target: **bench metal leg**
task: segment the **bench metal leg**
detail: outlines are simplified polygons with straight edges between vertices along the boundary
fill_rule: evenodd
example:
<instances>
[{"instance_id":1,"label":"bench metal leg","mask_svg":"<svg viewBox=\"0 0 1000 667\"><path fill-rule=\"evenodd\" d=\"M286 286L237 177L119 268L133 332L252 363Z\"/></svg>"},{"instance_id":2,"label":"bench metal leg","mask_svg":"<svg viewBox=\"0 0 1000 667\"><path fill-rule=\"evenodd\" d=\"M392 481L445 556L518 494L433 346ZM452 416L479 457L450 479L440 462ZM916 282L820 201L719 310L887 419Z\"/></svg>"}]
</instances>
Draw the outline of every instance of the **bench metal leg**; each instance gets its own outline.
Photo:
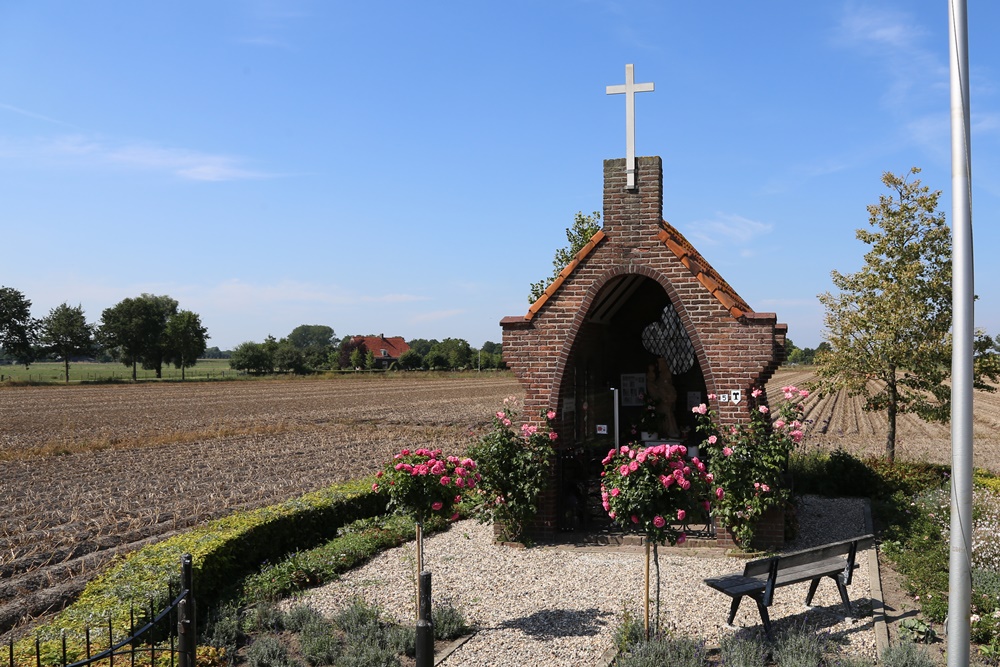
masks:
<instances>
[{"instance_id":1,"label":"bench metal leg","mask_svg":"<svg viewBox=\"0 0 1000 667\"><path fill-rule=\"evenodd\" d=\"M816 592L821 579L822 578L816 578L810 581L810 585L807 596L804 604L808 607L812 606L812 602L814 595Z\"/></svg>"},{"instance_id":2,"label":"bench metal leg","mask_svg":"<svg viewBox=\"0 0 1000 667\"><path fill-rule=\"evenodd\" d=\"M737 596L732 599L727 625L732 626L739 607L742 600L744 596Z\"/></svg>"},{"instance_id":3,"label":"bench metal leg","mask_svg":"<svg viewBox=\"0 0 1000 667\"><path fill-rule=\"evenodd\" d=\"M836 582L846 613L848 617L853 617L853 614L846 586L840 577L833 577Z\"/></svg>"},{"instance_id":4,"label":"bench metal leg","mask_svg":"<svg viewBox=\"0 0 1000 667\"><path fill-rule=\"evenodd\" d=\"M764 628L765 634L770 641L774 640L772 633L771 623L767 609L763 602L763 598L757 597L755 599L757 606Z\"/></svg>"}]
</instances>

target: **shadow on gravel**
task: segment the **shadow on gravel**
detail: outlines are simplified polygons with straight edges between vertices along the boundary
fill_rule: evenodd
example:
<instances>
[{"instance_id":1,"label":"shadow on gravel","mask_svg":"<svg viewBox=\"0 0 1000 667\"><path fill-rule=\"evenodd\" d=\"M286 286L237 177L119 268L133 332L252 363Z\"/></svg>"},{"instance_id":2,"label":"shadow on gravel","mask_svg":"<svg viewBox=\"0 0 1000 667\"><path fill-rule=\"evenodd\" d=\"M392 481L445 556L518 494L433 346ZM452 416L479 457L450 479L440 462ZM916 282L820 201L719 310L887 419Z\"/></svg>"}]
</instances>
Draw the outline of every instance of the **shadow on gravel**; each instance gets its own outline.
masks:
<instances>
[{"instance_id":1,"label":"shadow on gravel","mask_svg":"<svg viewBox=\"0 0 1000 667\"><path fill-rule=\"evenodd\" d=\"M528 616L506 621L498 625L498 629L516 629L538 639L550 639L558 637L581 636L590 636L598 634L603 626L607 625L605 618L613 616L610 612L602 611L595 608L581 610L565 610L561 609L547 610L541 610Z\"/></svg>"}]
</instances>

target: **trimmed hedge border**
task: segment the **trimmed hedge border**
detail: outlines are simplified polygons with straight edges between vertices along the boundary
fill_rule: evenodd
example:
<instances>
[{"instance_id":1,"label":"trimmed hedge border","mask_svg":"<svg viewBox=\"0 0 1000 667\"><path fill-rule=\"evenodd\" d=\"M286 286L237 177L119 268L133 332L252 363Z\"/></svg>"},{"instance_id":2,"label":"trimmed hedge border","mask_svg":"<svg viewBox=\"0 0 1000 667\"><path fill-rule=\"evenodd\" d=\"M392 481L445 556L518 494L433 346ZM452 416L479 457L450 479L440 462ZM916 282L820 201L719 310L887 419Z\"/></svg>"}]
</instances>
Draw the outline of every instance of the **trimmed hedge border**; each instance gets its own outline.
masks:
<instances>
[{"instance_id":1,"label":"trimmed hedge border","mask_svg":"<svg viewBox=\"0 0 1000 667\"><path fill-rule=\"evenodd\" d=\"M177 590L181 555L188 553L193 557L194 590L202 610L220 598L227 589L267 561L274 561L297 549L308 549L336 536L339 528L354 521L385 513L385 499L371 489L375 478L365 478L339 484L275 505L232 514L129 554L87 585L77 600L35 632L42 641L42 664L61 661L61 632L66 631L70 661L83 656L83 646L77 646L76 634L82 644L86 627L107 629L109 616L115 628L116 640L128 636L130 604L138 609L149 608L149 598L164 600L169 584ZM17 644L18 663L27 658L34 662L34 637L24 639Z\"/></svg>"}]
</instances>

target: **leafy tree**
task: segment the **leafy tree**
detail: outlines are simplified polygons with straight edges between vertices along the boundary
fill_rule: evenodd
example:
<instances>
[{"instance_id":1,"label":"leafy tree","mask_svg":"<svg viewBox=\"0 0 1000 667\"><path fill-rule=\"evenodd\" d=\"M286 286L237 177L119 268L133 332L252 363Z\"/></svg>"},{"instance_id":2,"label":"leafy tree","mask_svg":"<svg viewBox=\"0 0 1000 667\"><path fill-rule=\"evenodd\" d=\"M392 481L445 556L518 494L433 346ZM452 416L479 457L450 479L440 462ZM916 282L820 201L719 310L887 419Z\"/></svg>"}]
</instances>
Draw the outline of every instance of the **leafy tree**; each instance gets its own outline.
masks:
<instances>
[{"instance_id":1,"label":"leafy tree","mask_svg":"<svg viewBox=\"0 0 1000 667\"><path fill-rule=\"evenodd\" d=\"M365 345L362 343L355 346L351 352L349 360L350 368L357 370L363 368L365 364L367 350Z\"/></svg>"},{"instance_id":2,"label":"leafy tree","mask_svg":"<svg viewBox=\"0 0 1000 667\"><path fill-rule=\"evenodd\" d=\"M415 351L423 357L425 357L430 352L431 348L440 342L435 339L414 339L408 343L411 350Z\"/></svg>"},{"instance_id":3,"label":"leafy tree","mask_svg":"<svg viewBox=\"0 0 1000 667\"><path fill-rule=\"evenodd\" d=\"M541 297L547 287L574 258L578 252L582 249L601 228L600 221L600 213L596 210L589 215L584 215L581 211L576 213L573 225L565 230L569 245L556 251L553 261L554 270L551 277L530 284L529 303L533 303Z\"/></svg>"},{"instance_id":4,"label":"leafy tree","mask_svg":"<svg viewBox=\"0 0 1000 667\"><path fill-rule=\"evenodd\" d=\"M204 353L201 356L206 359L228 359L231 353L230 351L222 351L217 345L206 349Z\"/></svg>"},{"instance_id":5,"label":"leafy tree","mask_svg":"<svg viewBox=\"0 0 1000 667\"><path fill-rule=\"evenodd\" d=\"M249 373L255 375L268 374L274 371L274 353L267 344L248 341L236 346L232 351L229 362L232 369Z\"/></svg>"},{"instance_id":6,"label":"leafy tree","mask_svg":"<svg viewBox=\"0 0 1000 667\"><path fill-rule=\"evenodd\" d=\"M279 372L290 372L297 375L302 375L308 372L308 364L305 352L300 348L287 339L282 339L278 344L273 356L273 363Z\"/></svg>"},{"instance_id":7,"label":"leafy tree","mask_svg":"<svg viewBox=\"0 0 1000 667\"><path fill-rule=\"evenodd\" d=\"M339 341L335 336L333 328L325 325L299 325L287 337L288 342L303 353L305 363L311 368L319 368L328 366L330 354L337 346Z\"/></svg>"},{"instance_id":8,"label":"leafy tree","mask_svg":"<svg viewBox=\"0 0 1000 667\"><path fill-rule=\"evenodd\" d=\"M863 396L865 411L884 411L887 417L886 456L891 463L895 457L897 416L909 412L929 421L946 422L950 416L950 376L952 303L951 284L951 238L943 213L936 210L940 191L932 192L917 179L908 180L921 170L914 168L903 177L885 171L881 180L892 193L880 196L878 204L868 206L870 230L858 229L855 236L871 247L860 270L852 274L831 273L839 294L824 293L818 297L825 307L826 338L832 348L818 358L821 391L828 392L845 389L853 396ZM994 389L982 380L990 364L979 361L974 386L989 391Z\"/></svg>"},{"instance_id":9,"label":"leafy tree","mask_svg":"<svg viewBox=\"0 0 1000 667\"><path fill-rule=\"evenodd\" d=\"M19 291L13 288L5 287L0 287L0 346L8 354L27 367L34 359L34 352L32 348L36 335L37 323L30 315L31 302Z\"/></svg>"},{"instance_id":10,"label":"leafy tree","mask_svg":"<svg viewBox=\"0 0 1000 667\"><path fill-rule=\"evenodd\" d=\"M355 336L347 336L341 340L339 348L339 355L338 366L342 369L353 369L358 367L362 364L356 364L352 362L352 356L356 349L361 349L362 360L366 349L362 340L355 340Z\"/></svg>"},{"instance_id":11,"label":"leafy tree","mask_svg":"<svg viewBox=\"0 0 1000 667\"><path fill-rule=\"evenodd\" d=\"M468 368L472 363L472 349L468 342L463 339L447 338L433 346L428 354L439 354L447 360L442 366L451 369L461 369Z\"/></svg>"},{"instance_id":12,"label":"leafy tree","mask_svg":"<svg viewBox=\"0 0 1000 667\"><path fill-rule=\"evenodd\" d=\"M400 367L405 370L415 370L421 368L423 361L422 356L415 350L411 348L401 355L398 361Z\"/></svg>"},{"instance_id":13,"label":"leafy tree","mask_svg":"<svg viewBox=\"0 0 1000 667\"><path fill-rule=\"evenodd\" d=\"M144 293L139 298L150 303L149 312L152 318L149 323L149 337L142 355L142 364L144 369L155 371L156 378L162 378L162 367L164 363L169 363L170 352L166 332L168 321L178 313L178 301L166 295L158 296Z\"/></svg>"},{"instance_id":14,"label":"leafy tree","mask_svg":"<svg viewBox=\"0 0 1000 667\"><path fill-rule=\"evenodd\" d=\"M94 346L94 326L87 323L82 306L70 307L66 302L50 311L40 322L40 342L44 351L64 361L65 381L69 382L70 357L92 354Z\"/></svg>"},{"instance_id":15,"label":"leafy tree","mask_svg":"<svg viewBox=\"0 0 1000 667\"><path fill-rule=\"evenodd\" d=\"M195 365L197 361L206 351L207 329L201 324L200 317L191 311L181 310L169 318L166 325L165 334L165 344L166 348L165 361L174 365L182 370L182 380L185 380L185 369Z\"/></svg>"},{"instance_id":16,"label":"leafy tree","mask_svg":"<svg viewBox=\"0 0 1000 667\"><path fill-rule=\"evenodd\" d=\"M365 369L370 370L375 367L375 358L373 350L367 350L364 359L364 365Z\"/></svg>"},{"instance_id":17,"label":"leafy tree","mask_svg":"<svg viewBox=\"0 0 1000 667\"><path fill-rule=\"evenodd\" d=\"M440 370L448 368L448 358L440 350L435 349L428 352L428 354L424 355L424 367L428 370Z\"/></svg>"},{"instance_id":18,"label":"leafy tree","mask_svg":"<svg viewBox=\"0 0 1000 667\"><path fill-rule=\"evenodd\" d=\"M162 359L161 353L158 349L150 356L151 351L160 346L167 318L159 302L145 294L139 297L124 299L114 306L103 311L98 332L98 340L112 355L124 365L132 367L132 380L137 380L137 367L140 362L146 367L146 359Z\"/></svg>"}]
</instances>

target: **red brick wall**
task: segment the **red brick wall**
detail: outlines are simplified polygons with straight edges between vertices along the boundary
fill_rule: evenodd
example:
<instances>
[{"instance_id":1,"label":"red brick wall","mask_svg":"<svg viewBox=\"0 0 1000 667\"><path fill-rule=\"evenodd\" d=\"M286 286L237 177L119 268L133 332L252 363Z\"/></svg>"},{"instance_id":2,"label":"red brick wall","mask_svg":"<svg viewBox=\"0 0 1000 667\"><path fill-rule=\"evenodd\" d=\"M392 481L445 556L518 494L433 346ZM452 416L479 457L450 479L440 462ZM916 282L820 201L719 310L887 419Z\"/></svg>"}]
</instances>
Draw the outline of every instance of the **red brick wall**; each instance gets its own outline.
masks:
<instances>
[{"instance_id":1,"label":"red brick wall","mask_svg":"<svg viewBox=\"0 0 1000 667\"><path fill-rule=\"evenodd\" d=\"M551 407L559 412L563 380L572 350L591 305L608 280L623 274L640 274L662 285L679 315L694 346L709 394L739 389L746 397L754 387L763 387L782 359L786 327L778 324L773 313L749 313L737 320L659 238L663 217L662 163L659 157L641 157L637 159L636 190L626 190L625 159L607 160L604 165L604 239L583 259L531 319L521 315L502 319L504 360L519 379L525 391L524 416L541 426L540 412ZM716 410L721 424L743 422L749 418L749 401L744 399L739 404L715 402L709 406ZM555 529L556 497L554 489L546 494L537 528L544 534Z\"/></svg>"}]
</instances>

